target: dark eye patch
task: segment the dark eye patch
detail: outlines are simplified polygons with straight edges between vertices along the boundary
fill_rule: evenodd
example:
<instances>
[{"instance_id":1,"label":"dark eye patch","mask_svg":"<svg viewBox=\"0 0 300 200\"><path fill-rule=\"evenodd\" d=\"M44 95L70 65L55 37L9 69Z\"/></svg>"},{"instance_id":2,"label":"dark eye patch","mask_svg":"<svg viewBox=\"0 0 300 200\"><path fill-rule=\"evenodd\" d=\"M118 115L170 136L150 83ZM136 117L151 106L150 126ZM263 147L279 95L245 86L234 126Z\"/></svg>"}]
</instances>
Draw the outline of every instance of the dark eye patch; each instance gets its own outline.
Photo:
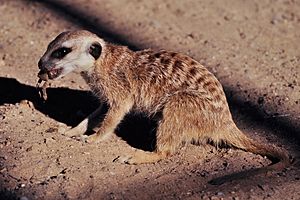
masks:
<instances>
[{"instance_id":1,"label":"dark eye patch","mask_svg":"<svg viewBox=\"0 0 300 200\"><path fill-rule=\"evenodd\" d=\"M102 50L102 48L100 44L96 42L97 43L93 43L90 47L89 52L95 59L96 60L100 57Z\"/></svg>"},{"instance_id":2,"label":"dark eye patch","mask_svg":"<svg viewBox=\"0 0 300 200\"><path fill-rule=\"evenodd\" d=\"M60 59L64 57L69 53L70 53L72 49L70 48L63 47L61 48L60 48L52 52L51 57L53 58Z\"/></svg>"}]
</instances>

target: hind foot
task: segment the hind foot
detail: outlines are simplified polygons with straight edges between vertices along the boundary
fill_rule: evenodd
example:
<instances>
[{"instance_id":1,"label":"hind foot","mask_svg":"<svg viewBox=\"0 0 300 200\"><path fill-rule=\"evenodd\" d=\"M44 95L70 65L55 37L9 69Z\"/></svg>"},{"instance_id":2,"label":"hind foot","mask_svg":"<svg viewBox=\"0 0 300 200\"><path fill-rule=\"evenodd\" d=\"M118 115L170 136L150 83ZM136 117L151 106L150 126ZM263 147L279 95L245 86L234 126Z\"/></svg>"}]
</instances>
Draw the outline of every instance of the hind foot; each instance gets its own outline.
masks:
<instances>
[{"instance_id":1,"label":"hind foot","mask_svg":"<svg viewBox=\"0 0 300 200\"><path fill-rule=\"evenodd\" d=\"M154 163L159 161L167 157L168 156L164 153L148 152L146 152L141 150L137 150L132 156L122 156L118 158L115 160L114 161L121 163L129 164L133 165L150 163Z\"/></svg>"}]
</instances>

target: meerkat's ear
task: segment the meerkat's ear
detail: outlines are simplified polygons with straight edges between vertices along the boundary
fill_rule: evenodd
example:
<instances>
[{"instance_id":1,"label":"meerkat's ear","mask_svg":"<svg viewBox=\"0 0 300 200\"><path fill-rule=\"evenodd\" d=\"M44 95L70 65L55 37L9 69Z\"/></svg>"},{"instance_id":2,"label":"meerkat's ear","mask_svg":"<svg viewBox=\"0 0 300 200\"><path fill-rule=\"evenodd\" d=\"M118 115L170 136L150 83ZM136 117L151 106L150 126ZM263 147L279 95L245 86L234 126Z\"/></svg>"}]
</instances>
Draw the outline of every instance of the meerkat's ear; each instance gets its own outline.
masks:
<instances>
[{"instance_id":1,"label":"meerkat's ear","mask_svg":"<svg viewBox=\"0 0 300 200\"><path fill-rule=\"evenodd\" d=\"M96 60L100 57L102 50L102 48L100 44L98 43L94 43L90 46L89 51L89 52L95 59Z\"/></svg>"}]
</instances>

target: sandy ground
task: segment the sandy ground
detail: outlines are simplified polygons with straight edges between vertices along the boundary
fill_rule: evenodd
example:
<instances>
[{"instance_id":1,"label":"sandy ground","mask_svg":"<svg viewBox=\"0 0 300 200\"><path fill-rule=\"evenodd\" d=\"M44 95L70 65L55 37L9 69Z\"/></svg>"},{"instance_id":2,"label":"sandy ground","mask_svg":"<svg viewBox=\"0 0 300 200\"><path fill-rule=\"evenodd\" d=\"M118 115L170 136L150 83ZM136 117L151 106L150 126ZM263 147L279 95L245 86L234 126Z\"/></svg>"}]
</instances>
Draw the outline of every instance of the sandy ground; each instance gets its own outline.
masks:
<instances>
[{"instance_id":1,"label":"sandy ground","mask_svg":"<svg viewBox=\"0 0 300 200\"><path fill-rule=\"evenodd\" d=\"M183 52L197 59L219 78L224 87L235 120L240 128L253 137L266 143L273 143L288 150L292 156L299 157L300 122L300 48L300 6L299 1L252 0L204 1L115 0L111 1L89 0L44 1L0 0L0 167L0 199L7 199L119 199L300 199L300 172L299 165L293 165L284 171L227 182L218 186L209 184L210 180L232 173L263 166L269 164L268 160L260 156L234 149L216 149L208 145L203 147L188 145L177 154L158 163L133 166L113 162L118 156L129 155L136 148L152 151L155 123L141 115L128 117L116 130L116 136L98 145L90 144L65 137L57 132L60 127L74 126L96 107L98 102L91 94L79 74L74 73L54 82L48 90L49 99L45 102L40 101L35 87L38 73L37 62L50 40L60 32L80 28L88 29L102 36L107 40L129 46L134 49L152 48L173 50Z\"/></svg>"}]
</instances>

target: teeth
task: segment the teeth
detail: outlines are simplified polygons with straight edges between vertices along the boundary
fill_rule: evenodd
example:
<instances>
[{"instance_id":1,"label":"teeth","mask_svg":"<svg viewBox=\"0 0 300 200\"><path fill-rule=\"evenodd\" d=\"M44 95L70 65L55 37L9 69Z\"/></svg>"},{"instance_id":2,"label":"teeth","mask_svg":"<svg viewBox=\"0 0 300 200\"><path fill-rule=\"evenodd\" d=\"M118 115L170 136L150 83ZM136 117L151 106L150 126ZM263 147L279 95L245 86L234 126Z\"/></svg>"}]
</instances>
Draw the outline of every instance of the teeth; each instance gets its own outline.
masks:
<instances>
[{"instance_id":1,"label":"teeth","mask_svg":"<svg viewBox=\"0 0 300 200\"><path fill-rule=\"evenodd\" d=\"M59 76L59 75L62 71L62 68L57 68L59 69L52 69L48 71L49 70L40 70L39 74L38 72L38 77L43 80L45 81L49 79L53 79Z\"/></svg>"},{"instance_id":2,"label":"teeth","mask_svg":"<svg viewBox=\"0 0 300 200\"><path fill-rule=\"evenodd\" d=\"M50 70L52 71L48 71L48 77L50 77L52 79L56 77L56 71L54 70Z\"/></svg>"}]
</instances>

